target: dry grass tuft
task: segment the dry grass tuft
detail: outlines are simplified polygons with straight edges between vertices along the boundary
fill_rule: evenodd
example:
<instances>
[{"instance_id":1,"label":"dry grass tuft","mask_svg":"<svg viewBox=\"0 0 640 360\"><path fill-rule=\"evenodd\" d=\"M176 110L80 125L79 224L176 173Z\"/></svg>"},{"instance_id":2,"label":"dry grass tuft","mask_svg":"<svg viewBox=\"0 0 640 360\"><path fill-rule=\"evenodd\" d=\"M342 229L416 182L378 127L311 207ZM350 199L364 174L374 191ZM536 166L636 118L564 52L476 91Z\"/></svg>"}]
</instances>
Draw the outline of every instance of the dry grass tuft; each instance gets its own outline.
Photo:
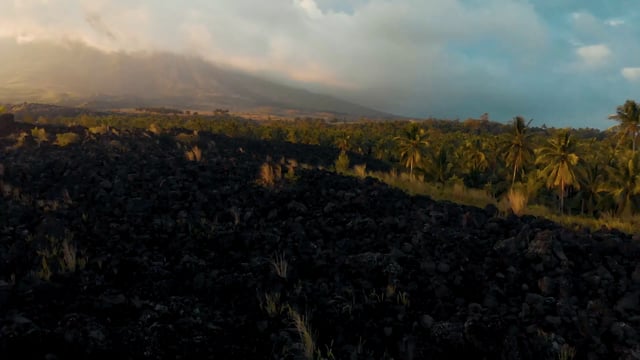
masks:
<instances>
[{"instance_id":1,"label":"dry grass tuft","mask_svg":"<svg viewBox=\"0 0 640 360\"><path fill-rule=\"evenodd\" d=\"M307 317L299 314L298 312L291 308L289 308L289 315L292 321L294 326L298 333L303 347L303 352L305 359L313 359L316 347L314 337L309 323Z\"/></svg>"},{"instance_id":2,"label":"dry grass tuft","mask_svg":"<svg viewBox=\"0 0 640 360\"><path fill-rule=\"evenodd\" d=\"M202 152L200 148L196 145L189 150L185 151L185 156L188 161L190 161L201 162L203 158L202 157Z\"/></svg>"},{"instance_id":3,"label":"dry grass tuft","mask_svg":"<svg viewBox=\"0 0 640 360\"><path fill-rule=\"evenodd\" d=\"M575 348L567 344L563 344L563 345L560 349L558 356L559 360L571 360L575 358L576 352Z\"/></svg>"},{"instance_id":4,"label":"dry grass tuft","mask_svg":"<svg viewBox=\"0 0 640 360\"><path fill-rule=\"evenodd\" d=\"M517 189L510 189L507 195L507 201L509 206L513 213L519 216L523 214L527 207L528 198L526 193L524 191Z\"/></svg>"},{"instance_id":5,"label":"dry grass tuft","mask_svg":"<svg viewBox=\"0 0 640 360\"><path fill-rule=\"evenodd\" d=\"M273 164L269 161L263 163L260 168L260 172L259 179L256 181L261 185L272 188L282 179L282 166L279 164Z\"/></svg>"},{"instance_id":6,"label":"dry grass tuft","mask_svg":"<svg viewBox=\"0 0 640 360\"><path fill-rule=\"evenodd\" d=\"M285 310L286 306L283 306L280 301L281 296L280 293L264 293L264 299L259 298L260 306L270 317L274 317L280 314Z\"/></svg>"},{"instance_id":7,"label":"dry grass tuft","mask_svg":"<svg viewBox=\"0 0 640 360\"><path fill-rule=\"evenodd\" d=\"M336 172L343 174L347 172L349 170L350 160L346 152L345 151L341 151L338 157L335 161L334 164Z\"/></svg>"},{"instance_id":8,"label":"dry grass tuft","mask_svg":"<svg viewBox=\"0 0 640 360\"><path fill-rule=\"evenodd\" d=\"M272 257L270 261L271 264L276 274L280 277L284 279L288 278L287 277L288 267L288 263L284 255L284 253L280 254L277 254Z\"/></svg>"},{"instance_id":9,"label":"dry grass tuft","mask_svg":"<svg viewBox=\"0 0 640 360\"><path fill-rule=\"evenodd\" d=\"M367 168L366 164L362 164L358 165L354 165L354 171L357 177L361 178L365 178L367 175L366 166Z\"/></svg>"}]
</instances>

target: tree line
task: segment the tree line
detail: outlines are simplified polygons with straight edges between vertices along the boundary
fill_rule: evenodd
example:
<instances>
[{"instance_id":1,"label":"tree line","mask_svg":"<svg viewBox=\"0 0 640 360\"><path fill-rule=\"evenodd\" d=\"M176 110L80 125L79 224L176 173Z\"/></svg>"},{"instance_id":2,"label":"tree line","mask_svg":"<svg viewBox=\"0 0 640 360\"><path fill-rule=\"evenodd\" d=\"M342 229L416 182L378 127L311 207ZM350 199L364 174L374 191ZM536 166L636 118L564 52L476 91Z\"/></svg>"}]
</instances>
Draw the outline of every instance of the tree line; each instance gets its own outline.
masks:
<instances>
[{"instance_id":1,"label":"tree line","mask_svg":"<svg viewBox=\"0 0 640 360\"><path fill-rule=\"evenodd\" d=\"M470 188L482 189L495 198L499 198L514 188L526 193L530 203L556 209L560 213L583 214L597 217L604 212L622 217L636 214L640 201L640 159L636 151L640 122L640 104L628 99L610 118L617 124L607 131L592 129L561 129L538 127L519 115L507 124L492 122L485 118L460 121L429 119L417 121L362 121L351 123L341 123L317 119L262 121L241 118L228 113L210 116L140 115L118 114L98 117L83 115L74 118L38 119L38 123L77 125L88 127L106 126L124 129L139 128L175 129L179 128L190 131L209 131L235 137L308 144L332 147L343 156L355 153L380 160L408 173L412 181L422 181L444 186L453 183L460 183Z\"/></svg>"}]
</instances>

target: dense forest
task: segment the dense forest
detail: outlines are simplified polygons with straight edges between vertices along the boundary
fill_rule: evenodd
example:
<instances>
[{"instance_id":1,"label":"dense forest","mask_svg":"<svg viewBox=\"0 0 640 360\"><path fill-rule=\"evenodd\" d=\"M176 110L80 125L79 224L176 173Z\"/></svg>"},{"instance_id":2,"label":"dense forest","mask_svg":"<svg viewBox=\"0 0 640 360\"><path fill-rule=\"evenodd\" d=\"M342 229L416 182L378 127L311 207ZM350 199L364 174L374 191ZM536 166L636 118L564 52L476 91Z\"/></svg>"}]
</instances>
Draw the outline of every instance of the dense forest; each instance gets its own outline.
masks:
<instances>
[{"instance_id":1,"label":"dense forest","mask_svg":"<svg viewBox=\"0 0 640 360\"><path fill-rule=\"evenodd\" d=\"M612 127L606 131L591 129L555 129L517 115L507 124L489 121L486 115L479 119L455 120L428 119L419 121L368 121L348 122L312 118L289 120L255 121L219 111L210 116L187 113L183 115L137 114L114 114L106 116L81 115L76 117L36 118L25 113L20 119L35 126L31 134L24 134L49 141L38 125L84 126L88 134L113 129L144 129L159 134L168 129L184 129L179 139L185 147L196 145L198 131L208 131L234 137L315 145L334 148L336 152L335 171L373 176L415 193L423 193L438 198L481 206L493 203L505 211L546 216L560 222L586 224L591 227L614 226L633 232L637 224L636 216L640 197L640 159L635 149L640 123L640 104L628 99L611 117ZM379 170L371 162L388 164Z\"/></svg>"}]
</instances>

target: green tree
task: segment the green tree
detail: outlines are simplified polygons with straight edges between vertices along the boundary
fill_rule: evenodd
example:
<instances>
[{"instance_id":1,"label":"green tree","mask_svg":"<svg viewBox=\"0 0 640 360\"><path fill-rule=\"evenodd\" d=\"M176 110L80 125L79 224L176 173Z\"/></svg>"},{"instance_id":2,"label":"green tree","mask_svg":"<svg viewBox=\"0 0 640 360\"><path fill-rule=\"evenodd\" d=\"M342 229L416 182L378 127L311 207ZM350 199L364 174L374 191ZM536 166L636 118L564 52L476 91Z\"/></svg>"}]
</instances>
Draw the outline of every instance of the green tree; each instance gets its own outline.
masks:
<instances>
[{"instance_id":1,"label":"green tree","mask_svg":"<svg viewBox=\"0 0 640 360\"><path fill-rule=\"evenodd\" d=\"M525 123L524 117L516 116L512 122L514 131L511 138L504 144L502 152L505 157L505 161L508 166L513 169L512 178L512 187L515 182L517 174L520 173L522 178L524 174L526 165L532 162L534 157L534 153L530 143L530 134L527 133L529 123Z\"/></svg>"},{"instance_id":2,"label":"green tree","mask_svg":"<svg viewBox=\"0 0 640 360\"><path fill-rule=\"evenodd\" d=\"M559 187L560 193L560 212L564 213L564 204L565 190L567 186L572 186L578 190L580 186L577 169L579 161L579 157L576 153L576 146L568 131L563 131L554 138L550 139L547 145L539 149L537 154L536 163L541 166L541 176L545 178L547 188Z\"/></svg>"},{"instance_id":3,"label":"green tree","mask_svg":"<svg viewBox=\"0 0 640 360\"><path fill-rule=\"evenodd\" d=\"M618 209L618 214L620 215L628 213L632 213L632 200L635 195L640 194L640 157L637 153L633 153L627 160L620 160L615 166L611 168L607 185L608 192L615 198Z\"/></svg>"},{"instance_id":4,"label":"green tree","mask_svg":"<svg viewBox=\"0 0 640 360\"><path fill-rule=\"evenodd\" d=\"M6 112L6 110L5 106L1 105L0 106L0 114L2 114Z\"/></svg>"},{"instance_id":5,"label":"green tree","mask_svg":"<svg viewBox=\"0 0 640 360\"><path fill-rule=\"evenodd\" d=\"M619 122L619 128L620 140L630 137L632 141L632 150L635 154L636 148L636 141L640 131L640 105L632 100L628 100L622 105L617 107L616 114L609 116L609 118L618 122Z\"/></svg>"},{"instance_id":6,"label":"green tree","mask_svg":"<svg viewBox=\"0 0 640 360\"><path fill-rule=\"evenodd\" d=\"M420 163L425 155L429 143L426 138L426 132L422 129L412 124L403 136L396 136L394 139L398 145L400 153L400 158L406 167L410 169L410 178L413 178L413 173L414 167Z\"/></svg>"},{"instance_id":7,"label":"green tree","mask_svg":"<svg viewBox=\"0 0 640 360\"><path fill-rule=\"evenodd\" d=\"M450 179L453 174L452 173L451 151L446 145L442 144L437 150L432 152L429 157L428 161L426 163L427 168L426 171L430 176L433 180L444 185L446 181Z\"/></svg>"},{"instance_id":8,"label":"green tree","mask_svg":"<svg viewBox=\"0 0 640 360\"><path fill-rule=\"evenodd\" d=\"M351 137L345 133L338 136L335 142L339 150L340 148L341 152L344 152L349 151L351 147L350 141Z\"/></svg>"}]
</instances>

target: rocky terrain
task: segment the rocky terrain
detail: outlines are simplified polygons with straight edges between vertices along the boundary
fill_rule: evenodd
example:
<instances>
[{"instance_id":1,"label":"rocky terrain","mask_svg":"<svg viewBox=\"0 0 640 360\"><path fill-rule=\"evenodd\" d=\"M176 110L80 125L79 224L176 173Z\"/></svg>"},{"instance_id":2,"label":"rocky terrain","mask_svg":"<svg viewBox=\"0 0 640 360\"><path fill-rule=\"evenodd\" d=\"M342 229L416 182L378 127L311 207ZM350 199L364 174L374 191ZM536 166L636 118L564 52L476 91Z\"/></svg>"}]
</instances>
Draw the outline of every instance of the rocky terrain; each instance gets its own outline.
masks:
<instances>
[{"instance_id":1,"label":"rocky terrain","mask_svg":"<svg viewBox=\"0 0 640 360\"><path fill-rule=\"evenodd\" d=\"M334 161L337 150L235 139L213 134L200 134L194 141L202 152L200 162L191 144L182 146L171 134L115 132L91 133L75 127L82 140L63 147L53 144L55 134L71 130L46 128L50 141L38 142L30 135L0 134L0 353L1 359L168 359L297 359L301 358L328 359L640 359L640 274L638 238L612 230L570 230L540 218L499 215L494 207L480 209L411 196L374 180L345 177L320 169Z\"/></svg>"}]
</instances>

